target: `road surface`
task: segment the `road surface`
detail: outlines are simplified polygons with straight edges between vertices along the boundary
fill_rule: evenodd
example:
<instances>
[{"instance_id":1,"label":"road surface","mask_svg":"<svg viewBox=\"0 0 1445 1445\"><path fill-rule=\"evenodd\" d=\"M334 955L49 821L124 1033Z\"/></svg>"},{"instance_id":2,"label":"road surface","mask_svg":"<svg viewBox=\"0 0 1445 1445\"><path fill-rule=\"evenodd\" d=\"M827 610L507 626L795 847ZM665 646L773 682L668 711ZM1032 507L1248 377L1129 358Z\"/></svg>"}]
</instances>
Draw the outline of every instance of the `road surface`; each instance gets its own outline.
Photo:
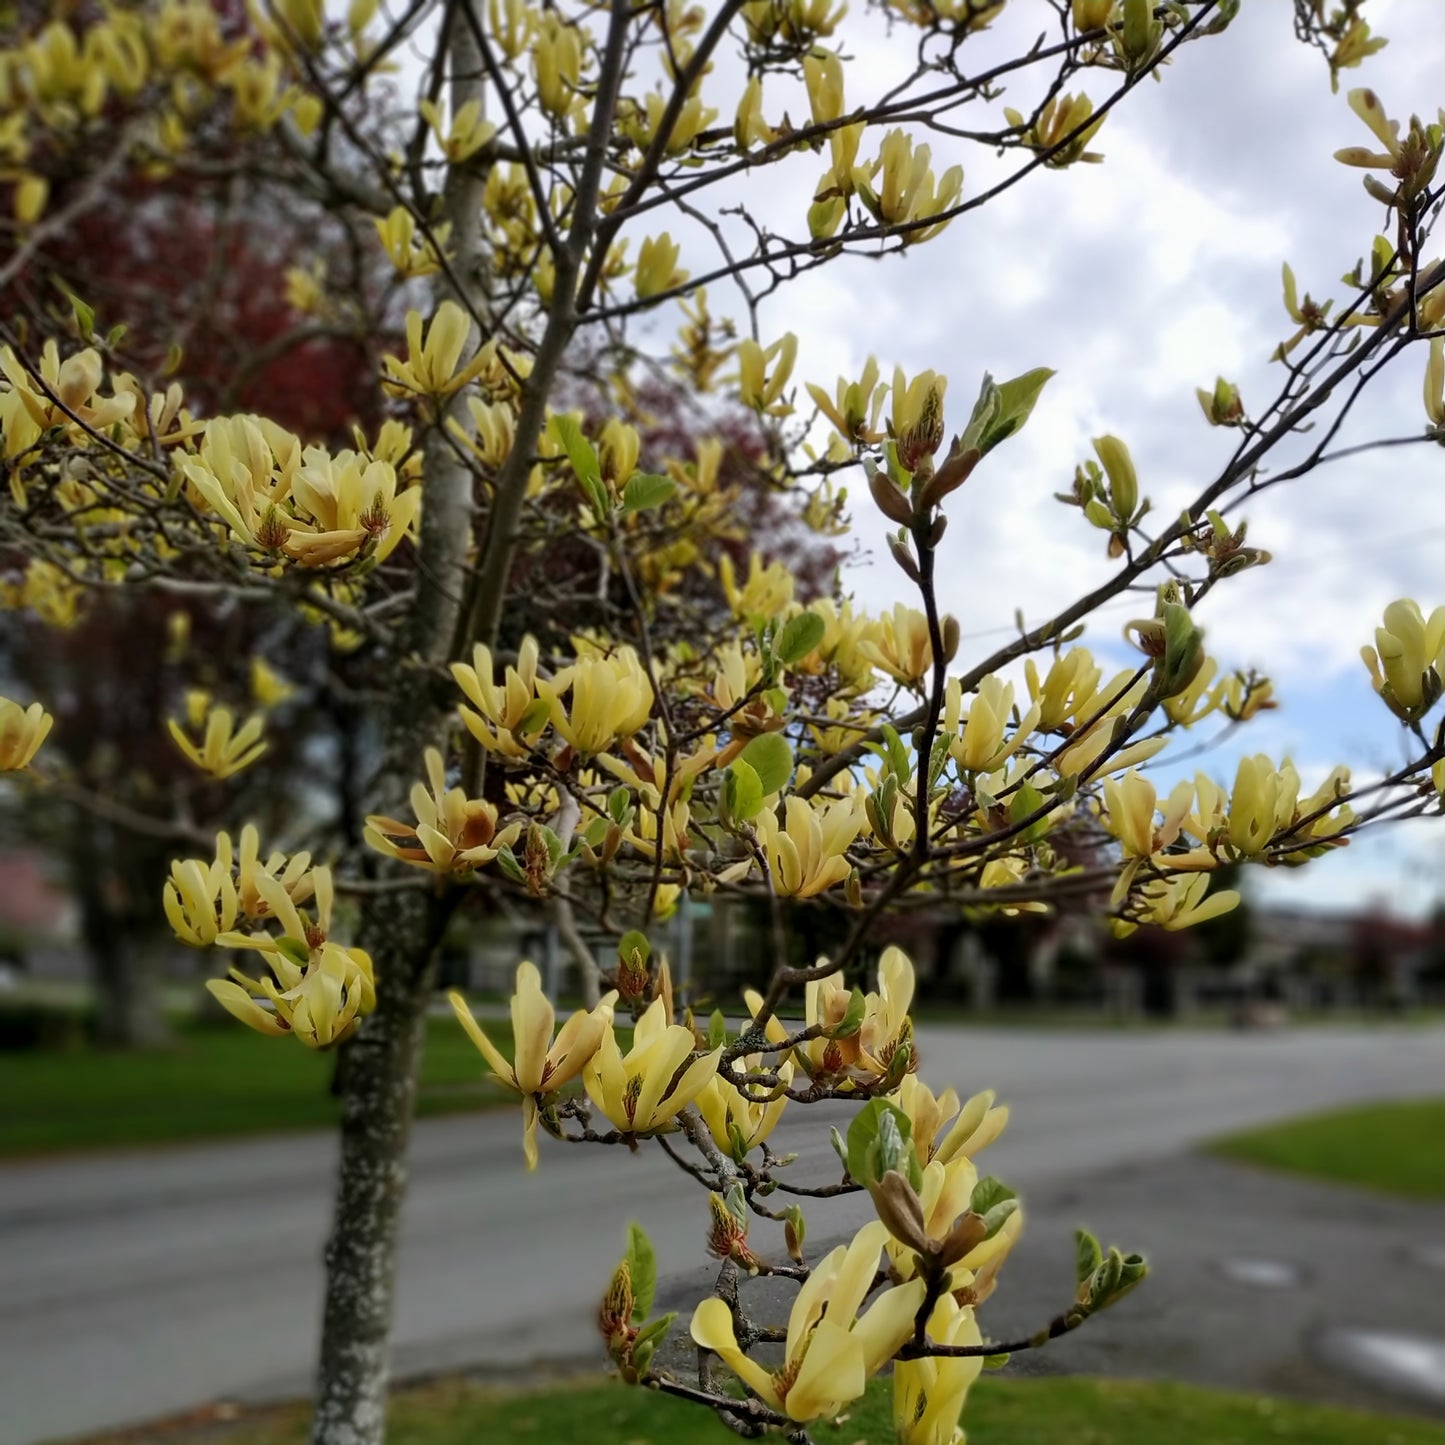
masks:
<instances>
[{"instance_id":1,"label":"road surface","mask_svg":"<svg viewBox=\"0 0 1445 1445\"><path fill-rule=\"evenodd\" d=\"M0 1168L0 1445L22 1445L149 1419L221 1398L246 1400L306 1391L314 1353L334 1153L332 1136L309 1134L207 1147L130 1152ZM592 1313L632 1217L650 1230L664 1274L696 1268L705 1216L700 1193L659 1151L567 1147L543 1137L541 1168L529 1176L522 1168L519 1115L509 1112L422 1122L416 1131L399 1275L398 1368L405 1371L490 1363L503 1370L550 1360L577 1360L596 1350ZM1064 1032L923 1027L918 1034L926 1075L935 1086L995 1087L1014 1112L1008 1135L986 1155L988 1170L1027 1190L1169 1155L1228 1129L1357 1099L1445 1092L1445 1029L1306 1029L1281 1034ZM784 1117L776 1147L801 1150L796 1177L822 1179L831 1159L821 1106ZM817 1240L841 1234L862 1217L867 1201L846 1200L809 1209L810 1232ZM1107 1232L1111 1222L1085 1207L1091 1226Z\"/></svg>"}]
</instances>

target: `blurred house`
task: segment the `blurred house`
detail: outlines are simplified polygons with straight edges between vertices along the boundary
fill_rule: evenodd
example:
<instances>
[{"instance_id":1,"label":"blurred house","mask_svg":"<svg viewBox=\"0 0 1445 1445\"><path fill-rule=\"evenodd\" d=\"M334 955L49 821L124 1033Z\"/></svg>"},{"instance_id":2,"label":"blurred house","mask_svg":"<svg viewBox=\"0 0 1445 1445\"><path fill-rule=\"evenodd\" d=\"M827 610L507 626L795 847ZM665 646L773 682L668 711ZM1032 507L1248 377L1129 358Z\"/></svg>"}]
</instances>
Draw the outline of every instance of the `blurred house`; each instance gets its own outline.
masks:
<instances>
[{"instance_id":1,"label":"blurred house","mask_svg":"<svg viewBox=\"0 0 1445 1445\"><path fill-rule=\"evenodd\" d=\"M57 957L73 950L77 929L77 908L67 891L55 883L41 855L26 851L0 853L0 979L13 979L22 971L53 970Z\"/></svg>"}]
</instances>

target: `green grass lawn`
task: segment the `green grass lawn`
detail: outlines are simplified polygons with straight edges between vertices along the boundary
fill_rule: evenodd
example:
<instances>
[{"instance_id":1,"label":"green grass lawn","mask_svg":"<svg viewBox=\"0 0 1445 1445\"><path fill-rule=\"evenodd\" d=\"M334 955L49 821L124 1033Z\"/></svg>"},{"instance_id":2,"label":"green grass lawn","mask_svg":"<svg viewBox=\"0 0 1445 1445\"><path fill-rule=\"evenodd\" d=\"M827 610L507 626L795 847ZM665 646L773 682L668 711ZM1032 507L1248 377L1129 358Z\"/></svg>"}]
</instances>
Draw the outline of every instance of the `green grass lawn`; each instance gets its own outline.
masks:
<instances>
[{"instance_id":1,"label":"green grass lawn","mask_svg":"<svg viewBox=\"0 0 1445 1445\"><path fill-rule=\"evenodd\" d=\"M328 1092L336 1055L316 1053L290 1039L269 1039L228 1021L180 1025L171 1049L126 1055L92 1050L0 1052L0 1157L33 1155L81 1148L183 1141L333 1124L339 1116L339 1101ZM417 1111L424 1115L497 1105L512 1097L494 1083L477 1051L451 1017L430 1018ZM511 1034L509 1022L486 1020L487 1033L510 1056Z\"/></svg>"},{"instance_id":2,"label":"green grass lawn","mask_svg":"<svg viewBox=\"0 0 1445 1445\"><path fill-rule=\"evenodd\" d=\"M1367 1105L1299 1119L1226 1138L1212 1147L1224 1157L1401 1195L1429 1199L1445 1199L1445 1097Z\"/></svg>"},{"instance_id":3,"label":"green grass lawn","mask_svg":"<svg viewBox=\"0 0 1445 1445\"><path fill-rule=\"evenodd\" d=\"M1067 1378L1014 1381L985 1378L971 1394L966 1419L969 1445L1154 1445L1175 1440L1200 1445L1445 1445L1445 1427L1425 1422L1168 1384ZM699 1407L644 1390L613 1384L569 1386L540 1393L504 1394L462 1381L448 1380L397 1394L387 1437L391 1445L558 1445L581 1439L589 1445L723 1445L738 1439ZM889 1385L880 1381L839 1423L814 1426L811 1432L819 1445L893 1445ZM209 1431L204 1440L221 1445L306 1445L308 1412L291 1406L240 1421L223 1432ZM146 1445L186 1445L194 1434L146 1431ZM107 1445L140 1439L107 1436Z\"/></svg>"}]
</instances>

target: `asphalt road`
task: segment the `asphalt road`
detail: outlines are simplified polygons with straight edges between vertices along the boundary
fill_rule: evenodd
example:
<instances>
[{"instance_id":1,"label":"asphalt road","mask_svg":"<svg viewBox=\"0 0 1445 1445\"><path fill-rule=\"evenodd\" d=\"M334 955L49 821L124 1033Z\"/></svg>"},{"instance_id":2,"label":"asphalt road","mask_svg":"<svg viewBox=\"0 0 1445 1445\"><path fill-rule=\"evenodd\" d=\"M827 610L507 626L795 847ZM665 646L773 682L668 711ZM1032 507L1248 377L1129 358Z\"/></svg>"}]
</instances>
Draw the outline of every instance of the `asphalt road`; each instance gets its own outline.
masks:
<instances>
[{"instance_id":1,"label":"asphalt road","mask_svg":"<svg viewBox=\"0 0 1445 1445\"><path fill-rule=\"evenodd\" d=\"M315 1342L334 1150L332 1137L312 1134L210 1147L126 1153L0 1168L0 1445L21 1445L160 1416L220 1398L255 1399L307 1390ZM503 1372L545 1361L577 1360L595 1351L592 1312L632 1217L650 1230L664 1275L696 1267L705 1213L699 1191L656 1149L567 1148L543 1137L541 1168L529 1176L521 1165L519 1116L509 1112L425 1122L416 1129L399 1280L397 1364L403 1372L489 1362ZM1445 1085L1445 1029L1309 1029L1274 1035L1169 1032L1129 1034L923 1028L919 1037L926 1075L935 1086L995 1087L1014 1110L1009 1134L985 1157L989 1170L1028 1191L1167 1156L1225 1130L1355 1099L1441 1092ZM801 1151L796 1178L822 1180L832 1159L821 1105L784 1120L776 1144ZM864 1214L866 1202L817 1203L807 1213L814 1238L837 1236ZM1082 1217L1106 1234L1111 1220L1081 1200Z\"/></svg>"}]
</instances>

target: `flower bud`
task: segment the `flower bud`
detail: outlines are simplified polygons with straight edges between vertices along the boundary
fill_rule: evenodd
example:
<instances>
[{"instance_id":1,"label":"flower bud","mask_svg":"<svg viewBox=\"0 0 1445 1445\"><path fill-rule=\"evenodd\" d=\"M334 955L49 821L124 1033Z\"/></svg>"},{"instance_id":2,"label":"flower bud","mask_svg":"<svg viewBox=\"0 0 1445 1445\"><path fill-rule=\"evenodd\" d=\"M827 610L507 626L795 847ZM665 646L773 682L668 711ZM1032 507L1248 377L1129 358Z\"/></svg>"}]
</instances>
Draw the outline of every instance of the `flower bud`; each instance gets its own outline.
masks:
<instances>
[{"instance_id":1,"label":"flower bud","mask_svg":"<svg viewBox=\"0 0 1445 1445\"><path fill-rule=\"evenodd\" d=\"M631 1321L635 1304L630 1269L627 1260L619 1262L609 1285L598 1313L598 1324L610 1354L624 1351L631 1336Z\"/></svg>"}]
</instances>

